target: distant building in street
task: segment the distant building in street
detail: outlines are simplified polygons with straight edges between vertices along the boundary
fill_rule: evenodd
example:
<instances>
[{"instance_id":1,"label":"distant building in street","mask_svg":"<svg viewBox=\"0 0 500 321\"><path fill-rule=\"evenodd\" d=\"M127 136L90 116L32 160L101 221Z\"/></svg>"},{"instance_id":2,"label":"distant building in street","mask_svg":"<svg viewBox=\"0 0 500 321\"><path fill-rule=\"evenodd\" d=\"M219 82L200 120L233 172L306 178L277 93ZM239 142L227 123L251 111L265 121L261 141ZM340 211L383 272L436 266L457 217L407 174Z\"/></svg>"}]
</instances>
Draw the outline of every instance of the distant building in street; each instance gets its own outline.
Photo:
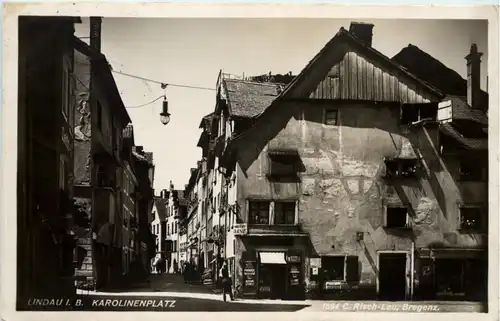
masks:
<instances>
[{"instance_id":1,"label":"distant building in street","mask_svg":"<svg viewBox=\"0 0 500 321\"><path fill-rule=\"evenodd\" d=\"M138 253L138 259L141 264L141 268L136 272L141 276L147 276L151 271L151 261L155 256L155 242L154 237L151 231L150 226L152 219L151 215L154 201L154 192L153 188L154 178L154 166L152 153L144 152L142 146L132 146L133 165L139 184L136 193L137 213L138 217L137 226L137 231L135 237L136 252Z\"/></svg>"},{"instance_id":2,"label":"distant building in street","mask_svg":"<svg viewBox=\"0 0 500 321\"><path fill-rule=\"evenodd\" d=\"M166 237L166 213L168 197L163 190L160 196L155 196L153 205L152 210L152 220L150 224L152 233L155 239L155 255L153 263L154 265L162 256L165 257L166 253L166 245L165 241Z\"/></svg>"},{"instance_id":3,"label":"distant building in street","mask_svg":"<svg viewBox=\"0 0 500 321\"><path fill-rule=\"evenodd\" d=\"M38 297L63 297L75 294L74 280L75 246L75 234L88 223L85 213L72 203L73 195L73 105L75 85L72 75L74 58L73 51L74 24L81 22L79 18L63 17L26 17L19 17L18 123L17 226L17 306L24 306L29 298Z\"/></svg>"},{"instance_id":4,"label":"distant building in street","mask_svg":"<svg viewBox=\"0 0 500 321\"><path fill-rule=\"evenodd\" d=\"M418 48L409 45L391 60L372 47L372 24L352 23L349 31L342 28L293 80L284 84L247 78L241 79L219 74L215 111L202 119L202 132L198 145L203 148L202 157L185 190L189 204L185 224L191 253L196 249L197 266L209 266L212 247L207 245L215 226L223 226L223 241L218 252L227 258L237 295L265 298L344 297L363 299L408 300L460 299L481 301L486 299L487 257L488 179L487 94L480 90L480 54L474 44L467 58L468 80L464 79Z\"/></svg>"},{"instance_id":5,"label":"distant building in street","mask_svg":"<svg viewBox=\"0 0 500 321\"><path fill-rule=\"evenodd\" d=\"M169 198L168 199L166 213L166 228L167 230L166 235L167 273L174 273L180 270L181 264L180 266L179 235L179 224L180 212L185 211L186 203L184 197L184 191L174 189L174 185L170 182L170 187L168 193Z\"/></svg>"}]
</instances>

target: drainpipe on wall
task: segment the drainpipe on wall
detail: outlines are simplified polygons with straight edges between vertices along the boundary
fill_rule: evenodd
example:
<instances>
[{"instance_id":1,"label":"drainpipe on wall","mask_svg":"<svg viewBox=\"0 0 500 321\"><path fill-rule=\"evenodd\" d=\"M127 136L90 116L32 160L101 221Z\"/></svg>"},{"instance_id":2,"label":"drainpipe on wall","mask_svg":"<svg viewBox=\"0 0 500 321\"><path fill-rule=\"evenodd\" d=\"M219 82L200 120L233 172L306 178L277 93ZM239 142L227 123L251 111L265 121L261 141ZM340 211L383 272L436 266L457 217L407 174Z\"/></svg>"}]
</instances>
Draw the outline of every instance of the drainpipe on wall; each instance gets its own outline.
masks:
<instances>
[{"instance_id":1,"label":"drainpipe on wall","mask_svg":"<svg viewBox=\"0 0 500 321\"><path fill-rule=\"evenodd\" d=\"M93 276L96 287L98 279L100 276L98 272L101 268L97 265L96 254L97 247L96 242L98 232L97 226L95 196L96 192L95 165L92 155L93 135L91 137L91 146L90 150L91 160L91 165L90 178L92 195L91 204L91 251L93 271ZM100 42L101 18L97 17L90 17L90 28L89 32L90 40L90 47L99 51L100 51ZM95 84L95 80L93 74L94 69L94 59L90 59L90 65L89 98L90 108L92 109L96 99L94 92ZM92 112L91 115L91 128L93 123L92 118Z\"/></svg>"},{"instance_id":2,"label":"drainpipe on wall","mask_svg":"<svg viewBox=\"0 0 500 321\"><path fill-rule=\"evenodd\" d=\"M414 271L415 269L415 242L416 241L412 240L411 247L410 270L410 300L413 300L414 298L414 293L415 275Z\"/></svg>"}]
</instances>

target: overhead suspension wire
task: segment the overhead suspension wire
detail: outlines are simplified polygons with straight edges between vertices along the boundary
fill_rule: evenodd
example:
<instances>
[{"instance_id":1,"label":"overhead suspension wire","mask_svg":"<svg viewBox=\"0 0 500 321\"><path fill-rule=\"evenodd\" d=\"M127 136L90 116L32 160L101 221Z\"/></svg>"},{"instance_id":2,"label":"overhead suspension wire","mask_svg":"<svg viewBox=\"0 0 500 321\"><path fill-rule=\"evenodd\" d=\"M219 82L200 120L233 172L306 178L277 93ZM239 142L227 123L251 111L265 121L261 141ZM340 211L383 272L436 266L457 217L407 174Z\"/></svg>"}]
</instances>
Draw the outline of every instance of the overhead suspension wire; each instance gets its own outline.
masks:
<instances>
[{"instance_id":1,"label":"overhead suspension wire","mask_svg":"<svg viewBox=\"0 0 500 321\"><path fill-rule=\"evenodd\" d=\"M165 94L160 96L147 103L141 105L133 106L126 106L125 108L129 109L130 108L139 108L144 107L153 103L157 101L162 98L166 98Z\"/></svg>"},{"instance_id":2,"label":"overhead suspension wire","mask_svg":"<svg viewBox=\"0 0 500 321\"><path fill-rule=\"evenodd\" d=\"M176 84L167 83L134 75L120 71L116 71L111 68L111 71L114 73L143 81L147 84L152 83L159 84L163 90L166 90L167 86L177 87L191 89L215 91L217 89L207 87L195 86ZM126 106L125 108L129 109L140 108L147 106L157 101L162 98L166 99L166 93L144 104L133 106ZM81 79L74 75L77 81L88 90L90 89L85 85ZM122 64L119 65L123 66Z\"/></svg>"},{"instance_id":3,"label":"overhead suspension wire","mask_svg":"<svg viewBox=\"0 0 500 321\"><path fill-rule=\"evenodd\" d=\"M114 70L112 70L112 72L118 74L129 77L144 81L158 84L162 86L162 88L166 88L167 86L193 89L206 90L214 91L217 89L207 87L195 86L176 84L168 83L155 80L142 77L123 72Z\"/></svg>"}]
</instances>

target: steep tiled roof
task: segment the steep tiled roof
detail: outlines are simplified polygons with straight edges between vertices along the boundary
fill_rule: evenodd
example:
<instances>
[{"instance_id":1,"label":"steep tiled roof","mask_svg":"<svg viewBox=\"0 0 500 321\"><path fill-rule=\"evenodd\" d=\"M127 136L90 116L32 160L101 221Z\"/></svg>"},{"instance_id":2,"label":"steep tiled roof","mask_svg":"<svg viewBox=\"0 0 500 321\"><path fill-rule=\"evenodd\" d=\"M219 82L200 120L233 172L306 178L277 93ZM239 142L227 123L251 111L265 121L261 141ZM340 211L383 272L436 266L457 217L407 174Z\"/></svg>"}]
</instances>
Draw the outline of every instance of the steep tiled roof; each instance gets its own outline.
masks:
<instances>
[{"instance_id":1,"label":"steep tiled roof","mask_svg":"<svg viewBox=\"0 0 500 321\"><path fill-rule=\"evenodd\" d=\"M454 120L464 120L473 121L483 125L487 125L488 121L487 117L484 112L478 109L474 109L469 106L467 102L465 97L452 96L448 96L445 100L450 100L452 103L452 111L453 115L452 116Z\"/></svg>"},{"instance_id":2,"label":"steep tiled roof","mask_svg":"<svg viewBox=\"0 0 500 321\"><path fill-rule=\"evenodd\" d=\"M154 199L154 203L158 212L158 214L160 221L164 221L166 218L166 207L167 199L165 199L157 197L157 198Z\"/></svg>"},{"instance_id":3,"label":"steep tiled roof","mask_svg":"<svg viewBox=\"0 0 500 321\"><path fill-rule=\"evenodd\" d=\"M480 139L482 138L469 138L465 137L456 130L451 124L447 123L441 125L441 132L449 137L453 138L460 143L465 148L470 150L483 151L488 151L488 139L486 138Z\"/></svg>"},{"instance_id":4,"label":"steep tiled roof","mask_svg":"<svg viewBox=\"0 0 500 321\"><path fill-rule=\"evenodd\" d=\"M256 116L266 109L279 94L278 84L263 83L246 81L245 80L229 79L224 79L223 83L227 92L228 100L230 108L230 112L232 116L250 118Z\"/></svg>"},{"instance_id":5,"label":"steep tiled roof","mask_svg":"<svg viewBox=\"0 0 500 321\"><path fill-rule=\"evenodd\" d=\"M213 112L209 114L204 116L201 121L199 127L199 128L203 128L207 130L210 130L211 128L213 118L215 114L214 112Z\"/></svg>"},{"instance_id":6,"label":"steep tiled roof","mask_svg":"<svg viewBox=\"0 0 500 321\"><path fill-rule=\"evenodd\" d=\"M420 79L430 84L440 90L443 94L457 96L467 96L467 81L463 78L455 71L451 69L432 56L415 45L410 44L393 57L392 60L400 65ZM488 94L482 90L481 104L487 104L488 100Z\"/></svg>"}]
</instances>

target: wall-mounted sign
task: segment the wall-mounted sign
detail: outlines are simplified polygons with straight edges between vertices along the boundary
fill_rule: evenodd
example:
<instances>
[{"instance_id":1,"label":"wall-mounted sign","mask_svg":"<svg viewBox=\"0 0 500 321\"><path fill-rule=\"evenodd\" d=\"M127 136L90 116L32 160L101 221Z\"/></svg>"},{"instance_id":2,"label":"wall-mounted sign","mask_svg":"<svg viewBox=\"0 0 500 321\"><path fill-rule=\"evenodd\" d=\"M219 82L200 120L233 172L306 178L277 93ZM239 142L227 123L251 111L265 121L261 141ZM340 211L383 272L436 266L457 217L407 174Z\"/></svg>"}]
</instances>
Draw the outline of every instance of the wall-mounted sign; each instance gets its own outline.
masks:
<instances>
[{"instance_id":1,"label":"wall-mounted sign","mask_svg":"<svg viewBox=\"0 0 500 321\"><path fill-rule=\"evenodd\" d=\"M324 288L327 290L341 289L341 283L336 281L327 281L326 283L325 281Z\"/></svg>"},{"instance_id":2,"label":"wall-mounted sign","mask_svg":"<svg viewBox=\"0 0 500 321\"><path fill-rule=\"evenodd\" d=\"M318 275L319 273L319 268L317 267L313 267L312 270L312 275Z\"/></svg>"},{"instance_id":3,"label":"wall-mounted sign","mask_svg":"<svg viewBox=\"0 0 500 321\"><path fill-rule=\"evenodd\" d=\"M310 258L310 266L312 267L316 267L320 268L321 266L321 258Z\"/></svg>"},{"instance_id":4,"label":"wall-mounted sign","mask_svg":"<svg viewBox=\"0 0 500 321\"><path fill-rule=\"evenodd\" d=\"M249 261L245 261L243 264L243 277L244 293L251 295L256 294L257 290L256 283L256 262Z\"/></svg>"},{"instance_id":5,"label":"wall-mounted sign","mask_svg":"<svg viewBox=\"0 0 500 321\"><path fill-rule=\"evenodd\" d=\"M244 275L255 275L255 273L256 273L254 268L246 269L248 268L244 269Z\"/></svg>"},{"instance_id":6,"label":"wall-mounted sign","mask_svg":"<svg viewBox=\"0 0 500 321\"><path fill-rule=\"evenodd\" d=\"M247 224L235 224L233 228L233 231L234 235L246 235L248 232Z\"/></svg>"},{"instance_id":7,"label":"wall-mounted sign","mask_svg":"<svg viewBox=\"0 0 500 321\"><path fill-rule=\"evenodd\" d=\"M299 263L301 262L301 258L300 255L290 255L287 257L287 261L290 263Z\"/></svg>"}]
</instances>

